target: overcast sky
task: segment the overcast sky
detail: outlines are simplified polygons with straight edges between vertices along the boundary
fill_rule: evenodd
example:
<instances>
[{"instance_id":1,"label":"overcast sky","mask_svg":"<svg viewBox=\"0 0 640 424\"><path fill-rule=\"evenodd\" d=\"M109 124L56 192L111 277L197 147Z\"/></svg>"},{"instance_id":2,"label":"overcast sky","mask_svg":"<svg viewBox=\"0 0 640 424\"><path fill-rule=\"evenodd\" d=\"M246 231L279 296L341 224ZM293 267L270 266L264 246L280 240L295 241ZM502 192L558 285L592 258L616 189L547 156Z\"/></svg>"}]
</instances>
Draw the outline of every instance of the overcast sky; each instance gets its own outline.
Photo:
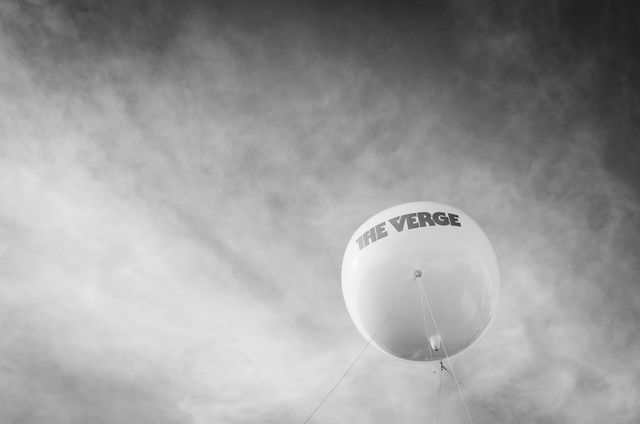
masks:
<instances>
[{"instance_id":1,"label":"overcast sky","mask_svg":"<svg viewBox=\"0 0 640 424\"><path fill-rule=\"evenodd\" d=\"M390 205L423 199L451 204L469 213L484 229L496 250L503 275L503 297L498 317L483 339L452 360L458 377L508 423L636 423L640 421L640 149L639 10L629 2L539 1L445 1L378 5L371 2L25 1L0 3L0 423L301 423L365 345L343 306L340 277L342 254L351 234L367 218ZM431 366L401 362L370 348L311 421L315 423L433 423L439 376ZM454 423L466 420L453 380L443 375L440 422ZM467 398L475 423L497 422L477 400Z\"/></svg>"}]
</instances>

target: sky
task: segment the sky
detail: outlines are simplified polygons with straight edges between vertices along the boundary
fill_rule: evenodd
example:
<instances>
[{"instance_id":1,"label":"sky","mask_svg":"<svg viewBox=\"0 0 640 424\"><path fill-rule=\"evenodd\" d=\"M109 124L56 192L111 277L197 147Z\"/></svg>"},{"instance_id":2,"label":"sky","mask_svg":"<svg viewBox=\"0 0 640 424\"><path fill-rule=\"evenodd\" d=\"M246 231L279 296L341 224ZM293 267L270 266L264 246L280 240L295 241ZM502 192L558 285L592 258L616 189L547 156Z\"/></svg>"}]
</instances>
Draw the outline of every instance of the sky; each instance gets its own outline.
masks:
<instances>
[{"instance_id":1,"label":"sky","mask_svg":"<svg viewBox=\"0 0 640 424\"><path fill-rule=\"evenodd\" d=\"M640 421L640 207L640 8L627 1L414 1L410 2L324 1L7 1L0 3L0 423L302 423L365 345L345 309L339 272L346 243L359 225L378 211L406 201L427 200L450 204L467 212L483 227L496 251L502 272L502 300L496 320L481 341L452 359L458 378L507 423L636 423ZM434 422L436 407L442 424L467 420L452 379L443 374L439 407L437 366L397 361L371 347L309 422L316 423ZM467 402L475 423L497 423L479 401L467 394Z\"/></svg>"}]
</instances>

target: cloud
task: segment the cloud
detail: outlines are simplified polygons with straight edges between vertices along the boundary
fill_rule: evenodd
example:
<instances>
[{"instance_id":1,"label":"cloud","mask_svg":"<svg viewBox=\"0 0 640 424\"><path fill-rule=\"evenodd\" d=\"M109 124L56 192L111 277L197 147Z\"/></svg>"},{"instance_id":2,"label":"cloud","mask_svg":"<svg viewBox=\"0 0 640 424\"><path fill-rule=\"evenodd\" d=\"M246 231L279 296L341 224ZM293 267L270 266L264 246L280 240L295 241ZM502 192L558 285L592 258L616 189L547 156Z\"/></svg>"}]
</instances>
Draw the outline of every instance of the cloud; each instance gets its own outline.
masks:
<instances>
[{"instance_id":1,"label":"cloud","mask_svg":"<svg viewBox=\"0 0 640 424\"><path fill-rule=\"evenodd\" d=\"M624 160L610 151L628 145L608 138L607 134L634 134L633 111L613 124L592 108L603 96L591 86L611 87L613 110L633 104L634 91L604 84L602 74L628 78L629 70L605 71L599 55L577 51L563 11L534 7L530 18L525 4L488 10L478 4L457 3L402 12L352 3L329 10L314 4L262 7L134 2L108 4L28 2L2 5L0 120L0 291L2 421L14 422L301 422L356 355L363 343L346 314L340 288L340 259L351 232L374 212L400 202L424 198L454 204L471 214L486 230L499 255L505 284L500 316L483 341L453 360L458 376L506 421L556 422L637 421L640 346L634 336L640 304L637 282L638 198L633 145ZM399 363L371 349L318 413L317 422L382 422L433 419L439 376L431 367ZM443 375L442 412L444 420L464 420L454 384ZM492 422L480 403L469 397L469 406L479 422Z\"/></svg>"}]
</instances>

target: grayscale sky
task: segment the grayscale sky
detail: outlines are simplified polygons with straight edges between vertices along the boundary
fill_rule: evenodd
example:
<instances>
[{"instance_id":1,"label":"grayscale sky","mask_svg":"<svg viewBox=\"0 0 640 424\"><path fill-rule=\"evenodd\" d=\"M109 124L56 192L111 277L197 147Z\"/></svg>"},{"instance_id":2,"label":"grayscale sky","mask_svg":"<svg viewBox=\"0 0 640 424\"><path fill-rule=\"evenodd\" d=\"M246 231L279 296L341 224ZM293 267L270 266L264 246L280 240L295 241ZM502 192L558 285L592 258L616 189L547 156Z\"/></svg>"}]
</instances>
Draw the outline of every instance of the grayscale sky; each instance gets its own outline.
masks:
<instances>
[{"instance_id":1,"label":"grayscale sky","mask_svg":"<svg viewBox=\"0 0 640 424\"><path fill-rule=\"evenodd\" d=\"M342 299L340 273L342 254L351 234L366 218L387 207L412 200L434 200L465 209L485 230L497 251L503 275L503 299L497 319L482 341L454 358L455 371L464 383L508 423L640 423L640 144L640 9L630 2L538 1L324 2L94 1L5 1L0 4L0 423L60 423L302 423L365 344L349 318ZM317 423L433 423L439 379L432 366L396 361L371 347L310 422ZM464 422L466 418L451 378L443 378L440 423ZM476 399L467 398L476 423L497 422Z\"/></svg>"}]
</instances>

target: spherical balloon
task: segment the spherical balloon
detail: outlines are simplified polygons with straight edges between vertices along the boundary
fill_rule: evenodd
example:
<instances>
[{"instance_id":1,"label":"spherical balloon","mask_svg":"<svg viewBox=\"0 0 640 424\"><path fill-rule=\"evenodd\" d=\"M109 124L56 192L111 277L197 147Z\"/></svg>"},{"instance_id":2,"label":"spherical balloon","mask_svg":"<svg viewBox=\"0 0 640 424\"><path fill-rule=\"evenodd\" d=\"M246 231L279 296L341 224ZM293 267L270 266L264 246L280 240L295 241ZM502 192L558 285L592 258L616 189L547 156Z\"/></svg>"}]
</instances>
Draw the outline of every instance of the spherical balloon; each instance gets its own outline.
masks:
<instances>
[{"instance_id":1,"label":"spherical balloon","mask_svg":"<svg viewBox=\"0 0 640 424\"><path fill-rule=\"evenodd\" d=\"M351 317L361 334L379 349L398 358L413 361L436 361L464 350L480 338L494 317L500 296L500 273L495 253L485 233L469 215L451 206L433 202L420 201L398 205L376 214L359 227L351 238L345 252L342 267L342 285L345 302Z\"/></svg>"}]
</instances>

